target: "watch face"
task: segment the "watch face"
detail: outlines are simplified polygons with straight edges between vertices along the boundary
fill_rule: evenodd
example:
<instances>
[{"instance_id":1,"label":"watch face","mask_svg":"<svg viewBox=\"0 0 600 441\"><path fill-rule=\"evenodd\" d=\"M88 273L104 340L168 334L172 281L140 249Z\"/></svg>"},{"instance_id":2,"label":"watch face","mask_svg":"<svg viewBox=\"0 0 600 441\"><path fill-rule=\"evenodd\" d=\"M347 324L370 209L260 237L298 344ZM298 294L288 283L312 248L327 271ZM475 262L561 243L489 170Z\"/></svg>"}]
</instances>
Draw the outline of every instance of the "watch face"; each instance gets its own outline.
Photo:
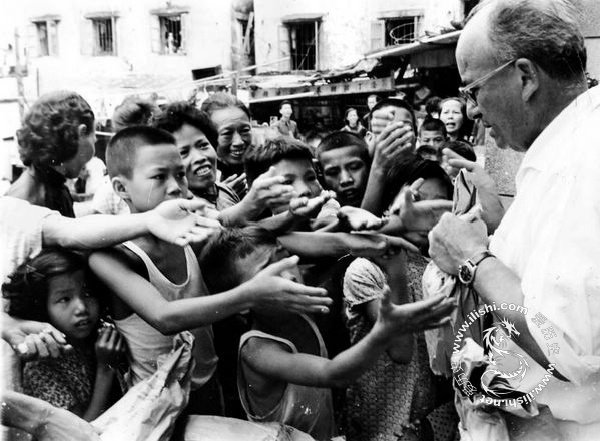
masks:
<instances>
[{"instance_id":1,"label":"watch face","mask_svg":"<svg viewBox=\"0 0 600 441\"><path fill-rule=\"evenodd\" d=\"M471 268L470 269L468 265L459 265L458 273L458 277L460 281L464 284L468 284L472 281L473 277L473 274Z\"/></svg>"}]
</instances>

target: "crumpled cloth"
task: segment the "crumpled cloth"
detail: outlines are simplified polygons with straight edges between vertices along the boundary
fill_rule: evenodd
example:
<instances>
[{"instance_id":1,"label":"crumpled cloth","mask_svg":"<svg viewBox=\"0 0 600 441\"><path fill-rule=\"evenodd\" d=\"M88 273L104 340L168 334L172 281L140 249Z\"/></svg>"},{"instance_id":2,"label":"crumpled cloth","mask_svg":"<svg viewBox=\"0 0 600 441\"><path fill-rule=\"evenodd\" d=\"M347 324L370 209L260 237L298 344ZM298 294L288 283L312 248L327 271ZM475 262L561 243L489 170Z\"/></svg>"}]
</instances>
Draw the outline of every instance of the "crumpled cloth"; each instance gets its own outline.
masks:
<instances>
[{"instance_id":1,"label":"crumpled cloth","mask_svg":"<svg viewBox=\"0 0 600 441\"><path fill-rule=\"evenodd\" d=\"M442 293L447 297L454 298L457 306L451 315L451 323L432 330L425 331L425 338L428 350L431 368L434 374L449 378L453 376L450 362L456 333L465 318L460 316L464 312L469 312L477 308L477 297L475 292L469 288L459 283L456 277L446 273L437 267L434 262L430 261L424 272L422 281L424 300ZM476 187L466 178L466 172L461 168L454 184L453 213L457 215L465 214L478 203ZM467 330L468 335L472 334L472 325Z\"/></svg>"},{"instance_id":2,"label":"crumpled cloth","mask_svg":"<svg viewBox=\"0 0 600 441\"><path fill-rule=\"evenodd\" d=\"M183 331L174 338L173 350L168 354L164 354L158 358L158 369L154 374L134 386L116 403L99 417L91 423L99 431L101 440L112 441L168 441L173 431L175 421L187 404L191 385L191 375L194 365L192 350L194 337L189 331Z\"/></svg>"}]
</instances>

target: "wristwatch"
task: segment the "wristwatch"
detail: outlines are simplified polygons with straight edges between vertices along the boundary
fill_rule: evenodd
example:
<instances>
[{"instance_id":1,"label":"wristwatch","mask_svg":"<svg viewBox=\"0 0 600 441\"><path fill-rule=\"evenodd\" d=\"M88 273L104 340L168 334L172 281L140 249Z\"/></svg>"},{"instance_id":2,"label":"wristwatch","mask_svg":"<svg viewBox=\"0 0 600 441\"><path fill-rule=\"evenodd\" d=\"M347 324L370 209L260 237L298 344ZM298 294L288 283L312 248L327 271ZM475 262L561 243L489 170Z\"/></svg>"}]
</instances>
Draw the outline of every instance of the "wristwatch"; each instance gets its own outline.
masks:
<instances>
[{"instance_id":1,"label":"wristwatch","mask_svg":"<svg viewBox=\"0 0 600 441\"><path fill-rule=\"evenodd\" d=\"M489 250L485 250L476 254L472 257L468 259L462 264L458 267L458 278L463 284L468 286L472 284L475 278L475 274L478 266L482 261L489 257L495 257Z\"/></svg>"}]
</instances>

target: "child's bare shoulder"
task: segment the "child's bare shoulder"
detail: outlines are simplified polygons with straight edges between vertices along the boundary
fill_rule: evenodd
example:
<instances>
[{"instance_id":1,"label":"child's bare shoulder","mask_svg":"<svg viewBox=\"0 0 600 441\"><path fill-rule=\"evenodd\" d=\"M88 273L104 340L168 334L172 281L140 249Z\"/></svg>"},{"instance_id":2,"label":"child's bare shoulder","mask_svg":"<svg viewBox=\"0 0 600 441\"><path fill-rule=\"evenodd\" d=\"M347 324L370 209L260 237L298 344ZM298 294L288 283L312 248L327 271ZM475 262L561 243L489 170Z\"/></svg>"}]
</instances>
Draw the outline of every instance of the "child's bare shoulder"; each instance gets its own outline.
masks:
<instances>
[{"instance_id":1,"label":"child's bare shoulder","mask_svg":"<svg viewBox=\"0 0 600 441\"><path fill-rule=\"evenodd\" d=\"M93 252L91 256L91 263L93 263L93 259L104 260L109 260L116 261L129 269L147 279L148 277L148 272L144 263L140 257L134 252L123 244L120 244L113 247L100 250ZM141 247L140 244L135 244Z\"/></svg>"},{"instance_id":2,"label":"child's bare shoulder","mask_svg":"<svg viewBox=\"0 0 600 441\"><path fill-rule=\"evenodd\" d=\"M252 335L254 336L248 337L244 344L240 349L240 354L243 360L250 363L266 356L268 357L267 353L278 352L294 353L290 345L271 337L267 335Z\"/></svg>"}]
</instances>

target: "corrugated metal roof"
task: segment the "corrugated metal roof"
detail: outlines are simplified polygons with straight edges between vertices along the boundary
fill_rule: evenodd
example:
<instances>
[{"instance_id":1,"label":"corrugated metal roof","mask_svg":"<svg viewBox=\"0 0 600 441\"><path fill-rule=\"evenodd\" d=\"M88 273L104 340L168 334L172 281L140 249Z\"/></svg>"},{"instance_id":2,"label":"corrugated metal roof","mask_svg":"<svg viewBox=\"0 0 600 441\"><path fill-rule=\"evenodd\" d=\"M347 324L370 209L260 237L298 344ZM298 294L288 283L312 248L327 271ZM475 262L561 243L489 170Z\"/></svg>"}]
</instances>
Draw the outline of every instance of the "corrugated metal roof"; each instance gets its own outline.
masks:
<instances>
[{"instance_id":1,"label":"corrugated metal roof","mask_svg":"<svg viewBox=\"0 0 600 441\"><path fill-rule=\"evenodd\" d=\"M407 55L432 49L436 49L444 45L450 45L456 43L462 31L458 30L435 36L424 38L413 43L398 45L370 52L365 55L365 59L378 59L386 57L397 57Z\"/></svg>"}]
</instances>

